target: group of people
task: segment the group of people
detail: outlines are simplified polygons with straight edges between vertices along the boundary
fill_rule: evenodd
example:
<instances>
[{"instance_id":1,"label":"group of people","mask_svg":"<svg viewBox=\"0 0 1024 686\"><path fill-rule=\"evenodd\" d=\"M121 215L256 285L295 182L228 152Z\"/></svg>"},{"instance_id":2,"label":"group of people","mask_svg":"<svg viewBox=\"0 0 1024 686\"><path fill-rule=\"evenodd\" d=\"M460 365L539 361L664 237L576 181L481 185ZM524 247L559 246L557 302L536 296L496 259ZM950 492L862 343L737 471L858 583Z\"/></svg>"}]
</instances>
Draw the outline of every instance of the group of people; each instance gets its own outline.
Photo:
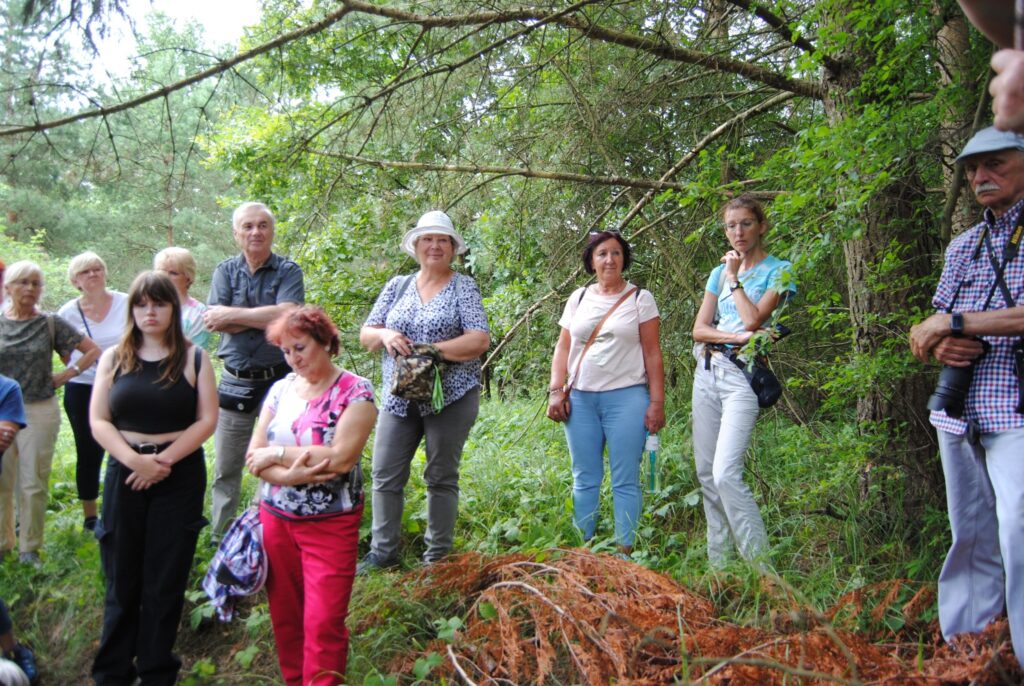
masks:
<instances>
[{"instance_id":1,"label":"group of people","mask_svg":"<svg viewBox=\"0 0 1024 686\"><path fill-rule=\"evenodd\" d=\"M458 471L462 448L479 409L480 356L489 345L489 328L475 280L452 269L452 261L467 245L444 212L428 212L404 237L401 248L419 263L419 271L387 283L359 336L369 350L384 350L384 388L390 389L395 356L409 352L412 342L431 344L437 354L442 390L440 402L409 401L385 390L377 414L371 382L337 366L339 330L321 308L305 305L303 275L297 264L273 252L274 216L262 203L246 203L235 209L231 225L240 253L215 267L207 306L187 294L197 269L190 253L179 248L164 249L124 294L107 288L105 263L92 252L71 259L68 278L82 293L53 315L41 311L42 269L28 261L7 268L6 305L0 316L0 388L20 412L0 415L0 467L2 548L5 554L15 547L13 493L17 493L20 561L38 566L50 467L60 419L55 389L65 385L65 406L76 441L76 475L86 528L97 536L106 586L102 635L91 673L96 684L174 684L181 665L173 649L199 533L208 522L202 509L207 486L203 443L214 434L213 541L219 540L238 512L243 469L260 479L257 495L263 545L269 564L266 587L281 670L288 684L336 684L345 679L348 633L344 622L357 565L358 534L364 499L360 458L372 430L377 427L373 462L374 526L370 551L358 566L363 573L397 564L404 488L418 443L426 443L429 523L424 564L439 560L452 549L458 504ZM224 364L219 384L204 346L212 331L220 334L218 353ZM4 639L0 643L15 659L31 652ZM99 474L104 452L109 456L99 505ZM55 375L50 369L55 351L67 367Z\"/></svg>"},{"instance_id":2,"label":"group of people","mask_svg":"<svg viewBox=\"0 0 1024 686\"><path fill-rule=\"evenodd\" d=\"M6 305L0 317L0 373L15 378L23 415L0 416L0 486L17 493L21 561L38 563L48 476L59 418L54 389L66 384L64 405L75 435L84 526L97 532L106 584L102 638L92 669L96 684L173 684L181 665L172 651L203 515L207 473L202 445L214 434L213 538L221 537L238 512L243 469L260 480L256 498L268 568L266 587L280 668L287 684L340 684L346 669L348 637L345 621L355 576L398 565L404 489L416 450L424 442L428 522L422 563L436 563L453 548L462 450L480 408L480 358L489 345L489 326L477 283L452 265L468 247L446 213L429 211L404 236L400 248L417 261L418 270L388 280L359 332L360 344L383 355L379 411L371 382L338 366L339 330L321 308L304 304L303 274L297 264L273 252L274 216L262 203L245 203L231 217L240 253L216 266L207 307L188 296L196 266L187 251L168 249L122 293L107 289L105 264L89 252L72 259L68 276L82 294L52 316L38 310L43 275L35 264L18 262L6 270ZM1024 361L1024 346L1015 339L1024 329L1024 263L1014 259L1024 220L1024 136L989 128L973 136L959 158L986 213L984 222L951 243L934 305L943 311L912 328L911 345L916 356L975 371L960 415L940 408L931 415L939 434L954 541L939 581L939 618L946 638L977 630L1006 609L1015 643L1024 637L1024 608L1012 601L1024 580L1020 519L1024 402L1014 365ZM626 279L633 249L618 231L591 232L581 258L594 282L573 292L564 305L551 367L547 416L563 423L572 464L574 521L585 541L595 537L606 452L611 481L615 537L622 555L631 553L641 513L640 462L646 438L665 426L665 386L658 309L652 294ZM707 521L707 555L718 568L735 552L754 565L768 562L768 535L757 505L743 478L744 462L759 410L757 396L735 359L749 359L752 337L772 334L777 311L795 292L790 264L769 254L764 240L770 224L761 205L749 195L727 201L720 218L728 248L709 275L693 328L696 363L692 400L693 450ZM430 345L439 371L439 396L429 400L404 398L397 383L399 358ZM364 495L360 457L375 428L371 468L372 536L366 556L356 559ZM15 547L10 496L0 511L0 550ZM216 331L224 367L219 384L203 344ZM99 464L108 453L101 508L97 508ZM54 375L49 367L55 351L68 366Z\"/></svg>"}]
</instances>

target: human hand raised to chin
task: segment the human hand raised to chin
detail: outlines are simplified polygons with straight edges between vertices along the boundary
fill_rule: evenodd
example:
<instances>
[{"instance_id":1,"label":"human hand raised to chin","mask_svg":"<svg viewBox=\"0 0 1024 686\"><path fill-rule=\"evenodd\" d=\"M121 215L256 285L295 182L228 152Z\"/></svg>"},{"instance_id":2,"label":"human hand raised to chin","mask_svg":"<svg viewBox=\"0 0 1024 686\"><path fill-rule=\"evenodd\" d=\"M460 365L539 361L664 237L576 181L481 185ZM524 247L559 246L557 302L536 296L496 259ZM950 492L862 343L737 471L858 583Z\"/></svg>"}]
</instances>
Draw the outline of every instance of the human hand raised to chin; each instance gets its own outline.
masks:
<instances>
[{"instance_id":1,"label":"human hand raised to chin","mask_svg":"<svg viewBox=\"0 0 1024 686\"><path fill-rule=\"evenodd\" d=\"M738 278L738 272L744 256L737 250L730 250L719 260L725 265L724 269L724 273L727 280L733 281Z\"/></svg>"}]
</instances>

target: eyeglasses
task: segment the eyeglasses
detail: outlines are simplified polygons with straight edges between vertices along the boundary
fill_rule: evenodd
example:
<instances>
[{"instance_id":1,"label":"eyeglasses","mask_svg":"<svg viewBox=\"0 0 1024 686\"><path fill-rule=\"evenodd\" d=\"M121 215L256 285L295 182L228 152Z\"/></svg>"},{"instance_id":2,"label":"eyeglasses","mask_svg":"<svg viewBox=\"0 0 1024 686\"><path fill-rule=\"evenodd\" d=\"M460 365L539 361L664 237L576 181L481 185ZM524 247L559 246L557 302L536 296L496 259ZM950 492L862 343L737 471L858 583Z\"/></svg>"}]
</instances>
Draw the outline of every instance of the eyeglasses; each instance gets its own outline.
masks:
<instances>
[{"instance_id":1,"label":"eyeglasses","mask_svg":"<svg viewBox=\"0 0 1024 686\"><path fill-rule=\"evenodd\" d=\"M42 287L42 281L38 279L33 279L23 278L14 280L7 282L13 285L27 286L39 288Z\"/></svg>"},{"instance_id":2,"label":"eyeglasses","mask_svg":"<svg viewBox=\"0 0 1024 686\"><path fill-rule=\"evenodd\" d=\"M746 220L742 220L738 222L732 222L724 224L724 227L727 232L736 233L743 231L747 231L757 225L757 221L748 219Z\"/></svg>"}]
</instances>

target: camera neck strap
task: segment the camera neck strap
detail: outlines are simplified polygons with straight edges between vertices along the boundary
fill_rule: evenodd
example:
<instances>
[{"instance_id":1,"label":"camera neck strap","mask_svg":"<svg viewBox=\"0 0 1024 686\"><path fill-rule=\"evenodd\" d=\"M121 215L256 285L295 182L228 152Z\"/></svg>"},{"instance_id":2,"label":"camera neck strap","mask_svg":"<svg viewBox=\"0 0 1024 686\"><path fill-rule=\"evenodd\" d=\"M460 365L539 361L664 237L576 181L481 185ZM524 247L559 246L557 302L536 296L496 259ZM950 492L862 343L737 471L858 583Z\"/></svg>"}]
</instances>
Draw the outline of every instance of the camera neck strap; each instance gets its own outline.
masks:
<instances>
[{"instance_id":1,"label":"camera neck strap","mask_svg":"<svg viewBox=\"0 0 1024 686\"><path fill-rule=\"evenodd\" d=\"M1003 255L1003 260L1000 264L993 248L988 231L984 231L983 239L988 258L995 272L995 280L987 298L985 308L989 305L997 287L998 287L1003 297L1006 307L1015 307L1016 303L1005 282L1004 275L1006 267L1018 254L1022 235L1024 231L1022 223L1024 219L1024 210L1021 211L1021 216L1013 230L1004 248Z\"/></svg>"},{"instance_id":2,"label":"camera neck strap","mask_svg":"<svg viewBox=\"0 0 1024 686\"><path fill-rule=\"evenodd\" d=\"M975 247L972 253L971 262L976 261L984 248L995 273L995 278L981 311L987 310L997 288L1000 289L1007 307L1015 307L1015 301L1006 284L1004 277L1005 270L1009 263L1017 256L1024 231L1024 208L1019 213L1017 221L1003 250L1003 261L1000 263L991 244L990 231L991 224L986 221L985 225L977 239ZM953 312L964 284L961 279L946 310L947 314Z\"/></svg>"}]
</instances>

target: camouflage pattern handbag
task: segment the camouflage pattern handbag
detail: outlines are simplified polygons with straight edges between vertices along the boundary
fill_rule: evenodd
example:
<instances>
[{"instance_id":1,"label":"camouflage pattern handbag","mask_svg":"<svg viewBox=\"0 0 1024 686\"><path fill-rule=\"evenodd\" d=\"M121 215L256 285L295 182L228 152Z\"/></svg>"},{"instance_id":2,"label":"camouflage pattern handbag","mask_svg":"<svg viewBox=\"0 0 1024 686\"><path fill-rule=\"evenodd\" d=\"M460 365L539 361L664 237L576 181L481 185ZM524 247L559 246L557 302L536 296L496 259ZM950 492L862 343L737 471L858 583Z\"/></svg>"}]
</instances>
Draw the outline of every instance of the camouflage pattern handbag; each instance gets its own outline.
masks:
<instances>
[{"instance_id":1,"label":"camouflage pattern handbag","mask_svg":"<svg viewBox=\"0 0 1024 686\"><path fill-rule=\"evenodd\" d=\"M439 350L432 344L413 343L411 354L396 357L390 394L412 401L431 402L435 412L440 412L444 405L440 374L440 367L443 361Z\"/></svg>"}]
</instances>

